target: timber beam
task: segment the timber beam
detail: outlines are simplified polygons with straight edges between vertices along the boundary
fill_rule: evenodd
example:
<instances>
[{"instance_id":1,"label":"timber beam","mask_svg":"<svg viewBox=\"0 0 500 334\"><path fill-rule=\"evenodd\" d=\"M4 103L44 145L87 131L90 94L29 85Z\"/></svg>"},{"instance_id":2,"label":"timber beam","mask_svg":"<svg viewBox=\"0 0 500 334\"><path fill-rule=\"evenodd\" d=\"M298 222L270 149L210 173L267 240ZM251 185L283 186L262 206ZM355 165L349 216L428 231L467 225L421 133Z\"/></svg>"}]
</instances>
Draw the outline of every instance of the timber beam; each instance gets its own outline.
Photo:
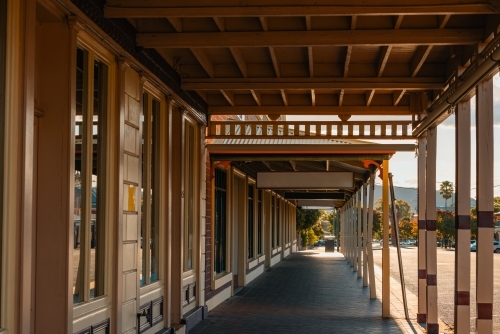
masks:
<instances>
[{"instance_id":1,"label":"timber beam","mask_svg":"<svg viewBox=\"0 0 500 334\"><path fill-rule=\"evenodd\" d=\"M491 14L498 13L498 9L486 1L468 1L452 4L448 1L406 1L400 4L366 6L362 0L350 1L347 6L345 2L338 5L318 5L312 1L305 1L303 5L282 6L282 2L275 1L267 2L265 6L259 5L248 6L246 2L221 0L213 1L192 1L190 5L180 1L172 1L168 7L162 2L155 7L142 0L130 1L126 2L127 7L122 6L123 1L117 0L109 0L104 10L105 17L112 18L152 18L175 17L217 17L266 16L340 16L363 15L411 15L436 14L445 15L450 13L457 14Z\"/></svg>"},{"instance_id":2,"label":"timber beam","mask_svg":"<svg viewBox=\"0 0 500 334\"><path fill-rule=\"evenodd\" d=\"M484 29L412 29L382 30L342 30L320 31L271 31L249 32L204 32L182 33L137 33L137 45L146 48L206 48L229 47L295 47L318 46L350 46L361 45L365 46L408 45L466 45L480 43L484 36Z\"/></svg>"},{"instance_id":3,"label":"timber beam","mask_svg":"<svg viewBox=\"0 0 500 334\"><path fill-rule=\"evenodd\" d=\"M344 200L345 194L344 196L344 192L285 192L285 196L284 194L285 199L296 200L302 199L307 200L311 199L322 200Z\"/></svg>"},{"instance_id":4,"label":"timber beam","mask_svg":"<svg viewBox=\"0 0 500 334\"><path fill-rule=\"evenodd\" d=\"M434 77L398 78L386 77L388 78L229 78L189 79L184 79L181 85L182 89L187 90L279 90L310 90L314 89L321 90L390 90L392 91L405 89L406 91L413 90L442 90L445 86L445 78Z\"/></svg>"},{"instance_id":5,"label":"timber beam","mask_svg":"<svg viewBox=\"0 0 500 334\"><path fill-rule=\"evenodd\" d=\"M363 116L364 115L412 115L410 106L324 106L242 106L215 106L208 108L208 114L211 115L311 115L337 115L342 114Z\"/></svg>"}]
</instances>

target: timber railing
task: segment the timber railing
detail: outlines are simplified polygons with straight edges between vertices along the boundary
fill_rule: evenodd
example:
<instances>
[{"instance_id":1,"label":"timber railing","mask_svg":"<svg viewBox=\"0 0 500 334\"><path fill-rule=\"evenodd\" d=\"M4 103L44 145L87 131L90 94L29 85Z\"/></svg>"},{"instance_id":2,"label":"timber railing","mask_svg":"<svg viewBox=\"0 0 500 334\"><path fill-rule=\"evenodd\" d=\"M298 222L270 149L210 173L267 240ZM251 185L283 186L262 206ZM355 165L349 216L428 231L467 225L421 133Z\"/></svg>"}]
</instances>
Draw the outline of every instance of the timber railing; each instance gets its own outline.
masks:
<instances>
[{"instance_id":1,"label":"timber railing","mask_svg":"<svg viewBox=\"0 0 500 334\"><path fill-rule=\"evenodd\" d=\"M260 139L291 138L310 139L412 139L411 130L411 121L351 121L347 122L337 121L241 121L228 120L230 121L210 121L208 128L207 138L213 138Z\"/></svg>"}]
</instances>

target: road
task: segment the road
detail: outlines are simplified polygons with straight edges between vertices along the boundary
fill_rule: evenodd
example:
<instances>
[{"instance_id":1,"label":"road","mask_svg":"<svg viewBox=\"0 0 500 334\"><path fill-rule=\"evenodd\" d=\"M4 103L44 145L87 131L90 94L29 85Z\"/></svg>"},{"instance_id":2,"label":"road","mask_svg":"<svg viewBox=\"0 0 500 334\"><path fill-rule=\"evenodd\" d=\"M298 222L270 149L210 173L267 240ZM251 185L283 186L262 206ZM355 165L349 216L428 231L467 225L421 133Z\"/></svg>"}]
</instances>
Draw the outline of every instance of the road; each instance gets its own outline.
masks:
<instances>
[{"instance_id":1,"label":"road","mask_svg":"<svg viewBox=\"0 0 500 334\"><path fill-rule=\"evenodd\" d=\"M438 298L438 316L448 325L453 329L454 319L454 286L455 254L454 250L446 250L438 247L437 254L437 267L438 271L437 276ZM401 249L406 288L417 296L418 288L417 247L410 247ZM494 287L493 310L493 333L500 333L500 254L494 254ZM476 253L471 253L471 293L470 297L471 305L471 332L475 332L475 324L476 310L475 306L476 292ZM391 246L390 250L391 276L400 283L397 253L396 248ZM374 261L377 266L382 267L382 254L380 246L374 243Z\"/></svg>"}]
</instances>

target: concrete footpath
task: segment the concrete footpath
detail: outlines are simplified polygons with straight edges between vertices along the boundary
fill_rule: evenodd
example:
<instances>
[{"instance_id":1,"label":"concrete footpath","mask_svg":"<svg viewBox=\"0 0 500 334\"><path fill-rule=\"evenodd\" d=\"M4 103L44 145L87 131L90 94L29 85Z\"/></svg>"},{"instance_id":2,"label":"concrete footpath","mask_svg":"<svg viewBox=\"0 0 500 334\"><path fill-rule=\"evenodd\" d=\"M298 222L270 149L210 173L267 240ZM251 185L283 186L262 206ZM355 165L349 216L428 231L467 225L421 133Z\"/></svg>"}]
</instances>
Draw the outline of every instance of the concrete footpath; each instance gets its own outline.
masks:
<instances>
[{"instance_id":1,"label":"concrete footpath","mask_svg":"<svg viewBox=\"0 0 500 334\"><path fill-rule=\"evenodd\" d=\"M377 280L377 299L369 299L369 287L362 287L362 281L339 253L325 253L323 248L293 253L283 261L269 269L230 298L211 311L208 318L196 325L189 333L322 333L423 333L423 329L417 323L405 320L400 295L400 287L392 284L391 311L392 317L387 319L381 318L381 295L380 276Z\"/></svg>"}]
</instances>

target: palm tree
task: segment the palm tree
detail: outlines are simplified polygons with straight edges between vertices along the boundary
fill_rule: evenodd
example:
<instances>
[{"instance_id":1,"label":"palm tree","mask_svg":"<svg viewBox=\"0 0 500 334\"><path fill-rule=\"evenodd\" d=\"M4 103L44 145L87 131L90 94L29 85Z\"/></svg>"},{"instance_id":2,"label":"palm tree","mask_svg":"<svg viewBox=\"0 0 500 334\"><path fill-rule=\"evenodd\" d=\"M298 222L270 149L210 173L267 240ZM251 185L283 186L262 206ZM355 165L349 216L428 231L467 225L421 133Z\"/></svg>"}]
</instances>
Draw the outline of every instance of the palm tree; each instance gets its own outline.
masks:
<instances>
[{"instance_id":1,"label":"palm tree","mask_svg":"<svg viewBox=\"0 0 500 334\"><path fill-rule=\"evenodd\" d=\"M445 208L447 211L447 200L452 198L454 192L453 189L453 183L449 181L443 181L440 186L440 190L439 194L442 196L445 201Z\"/></svg>"}]
</instances>

